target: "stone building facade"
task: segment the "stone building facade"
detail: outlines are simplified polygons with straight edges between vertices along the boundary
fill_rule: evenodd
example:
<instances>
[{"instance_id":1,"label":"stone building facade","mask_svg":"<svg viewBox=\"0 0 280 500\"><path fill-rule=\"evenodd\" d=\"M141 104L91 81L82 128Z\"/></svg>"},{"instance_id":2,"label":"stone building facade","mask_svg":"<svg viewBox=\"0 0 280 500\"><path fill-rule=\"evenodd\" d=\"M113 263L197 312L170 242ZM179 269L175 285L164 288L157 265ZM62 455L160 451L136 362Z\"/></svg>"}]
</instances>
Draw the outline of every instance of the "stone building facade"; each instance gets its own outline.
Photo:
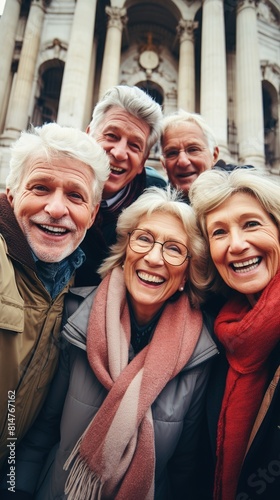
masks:
<instances>
[{"instance_id":1,"label":"stone building facade","mask_svg":"<svg viewBox=\"0 0 280 500\"><path fill-rule=\"evenodd\" d=\"M137 85L147 91L162 105L165 114L180 108L201 113L215 132L223 159L237 163L249 163L264 169L280 181L280 0L52 0L7 0L0 24L0 188L4 189L11 145L30 124L38 125L50 121L85 129L90 120L93 107L105 90L115 84ZM159 148L156 144L148 163L158 166Z\"/></svg>"}]
</instances>

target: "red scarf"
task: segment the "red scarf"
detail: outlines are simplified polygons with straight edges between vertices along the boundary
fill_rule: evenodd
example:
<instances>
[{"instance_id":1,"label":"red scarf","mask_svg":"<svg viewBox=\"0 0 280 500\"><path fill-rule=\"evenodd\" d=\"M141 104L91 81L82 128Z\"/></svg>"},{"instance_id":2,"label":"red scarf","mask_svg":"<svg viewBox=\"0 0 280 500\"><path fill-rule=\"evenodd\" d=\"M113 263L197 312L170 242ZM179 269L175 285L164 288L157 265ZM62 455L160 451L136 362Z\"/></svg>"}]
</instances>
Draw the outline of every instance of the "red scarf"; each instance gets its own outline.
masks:
<instances>
[{"instance_id":1,"label":"red scarf","mask_svg":"<svg viewBox=\"0 0 280 500\"><path fill-rule=\"evenodd\" d=\"M186 364L193 352L199 338L202 326L202 316L200 311L191 309L187 295L183 292L177 301L166 305L157 325L150 343L129 363L128 356L130 340L130 323L129 310L126 298L126 289L121 268L115 268L102 282L97 292L89 319L87 339L87 351L89 363L100 382L109 392L98 412L76 445L65 465L66 470L71 464L71 469L66 484L65 491L69 500L103 498L113 498L117 500L152 500L154 496L154 477L155 463L154 434L151 405L169 381L177 375Z\"/></svg>"},{"instance_id":2,"label":"red scarf","mask_svg":"<svg viewBox=\"0 0 280 500\"><path fill-rule=\"evenodd\" d=\"M252 309L244 296L239 295L234 299L230 300L223 308L216 319L215 326L217 336L225 348L229 365L224 396L218 424L217 445L217 462L216 466L214 500L231 500L235 499L238 480L251 432L267 386L268 378L268 371L267 360L271 352L279 341L280 337L280 314L279 307L280 285L280 272L271 281L263 292L256 305Z\"/></svg>"}]
</instances>

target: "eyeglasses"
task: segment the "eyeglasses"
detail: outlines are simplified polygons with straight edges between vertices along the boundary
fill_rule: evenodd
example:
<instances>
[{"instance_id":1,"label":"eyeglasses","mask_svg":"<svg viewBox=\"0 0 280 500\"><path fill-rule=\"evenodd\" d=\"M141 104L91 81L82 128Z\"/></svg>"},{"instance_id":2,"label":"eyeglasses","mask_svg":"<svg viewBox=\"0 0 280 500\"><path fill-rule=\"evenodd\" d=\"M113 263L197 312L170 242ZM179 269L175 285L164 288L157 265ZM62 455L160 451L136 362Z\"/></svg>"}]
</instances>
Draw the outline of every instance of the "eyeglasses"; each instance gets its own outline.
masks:
<instances>
[{"instance_id":1,"label":"eyeglasses","mask_svg":"<svg viewBox=\"0 0 280 500\"><path fill-rule=\"evenodd\" d=\"M179 156L180 153L183 152L189 157L196 157L203 153L204 152L206 148L205 148L198 146L188 146L188 147L181 149L177 149L173 148L165 151L163 153L164 158L168 161L172 161L176 160Z\"/></svg>"},{"instance_id":2,"label":"eyeglasses","mask_svg":"<svg viewBox=\"0 0 280 500\"><path fill-rule=\"evenodd\" d=\"M162 249L162 256L165 262L174 266L179 266L183 264L186 260L192 256L188 253L188 248L183 244L177 241L169 240L162 243L155 240L153 234L146 230L138 228L128 233L129 237L129 248L136 253L142 254L150 252L153 248L156 243L161 245Z\"/></svg>"}]
</instances>

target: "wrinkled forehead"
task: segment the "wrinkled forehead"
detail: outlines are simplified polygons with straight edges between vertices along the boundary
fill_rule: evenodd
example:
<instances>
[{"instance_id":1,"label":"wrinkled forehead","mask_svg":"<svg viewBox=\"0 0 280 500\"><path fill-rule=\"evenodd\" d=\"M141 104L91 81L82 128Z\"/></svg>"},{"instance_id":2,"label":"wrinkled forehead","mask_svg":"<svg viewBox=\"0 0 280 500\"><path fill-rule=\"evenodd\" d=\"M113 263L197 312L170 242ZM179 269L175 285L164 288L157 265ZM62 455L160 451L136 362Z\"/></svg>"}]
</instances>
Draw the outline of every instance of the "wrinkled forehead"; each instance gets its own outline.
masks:
<instances>
[{"instance_id":1,"label":"wrinkled forehead","mask_svg":"<svg viewBox=\"0 0 280 500\"><path fill-rule=\"evenodd\" d=\"M162 135L161 140L163 146L170 142L175 141L173 142L181 141L190 142L188 141L194 142L198 140L203 142L208 145L207 138L204 133L202 129L196 122L190 121L181 121L183 122L170 123L166 128Z\"/></svg>"}]
</instances>

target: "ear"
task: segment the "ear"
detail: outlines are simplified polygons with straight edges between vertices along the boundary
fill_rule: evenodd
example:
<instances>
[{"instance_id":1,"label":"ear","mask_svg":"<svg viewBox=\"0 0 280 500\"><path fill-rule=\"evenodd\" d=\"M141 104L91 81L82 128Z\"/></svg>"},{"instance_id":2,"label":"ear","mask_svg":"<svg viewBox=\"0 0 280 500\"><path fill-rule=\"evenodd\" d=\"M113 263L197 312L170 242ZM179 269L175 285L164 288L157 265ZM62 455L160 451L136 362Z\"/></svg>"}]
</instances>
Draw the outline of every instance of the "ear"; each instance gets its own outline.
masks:
<instances>
[{"instance_id":1,"label":"ear","mask_svg":"<svg viewBox=\"0 0 280 500\"><path fill-rule=\"evenodd\" d=\"M187 266L187 270L186 268L185 273L183 277L182 276L182 281L181 281L180 285L184 287L188 279L188 267L190 266Z\"/></svg>"},{"instance_id":2,"label":"ear","mask_svg":"<svg viewBox=\"0 0 280 500\"><path fill-rule=\"evenodd\" d=\"M216 161L217 162L219 155L219 148L217 145L214 149L213 158L213 165L211 166L215 165Z\"/></svg>"},{"instance_id":3,"label":"ear","mask_svg":"<svg viewBox=\"0 0 280 500\"><path fill-rule=\"evenodd\" d=\"M11 207L13 208L14 202L14 197L9 187L8 189L7 187L6 192L7 199Z\"/></svg>"},{"instance_id":4,"label":"ear","mask_svg":"<svg viewBox=\"0 0 280 500\"><path fill-rule=\"evenodd\" d=\"M97 214L100 206L100 204L97 204L92 210L89 222L87 228L88 230L92 225L93 224Z\"/></svg>"},{"instance_id":5,"label":"ear","mask_svg":"<svg viewBox=\"0 0 280 500\"><path fill-rule=\"evenodd\" d=\"M148 155L144 157L139 165L137 169L137 171L136 175L137 175L141 174L144 168L146 160L148 159Z\"/></svg>"}]
</instances>

